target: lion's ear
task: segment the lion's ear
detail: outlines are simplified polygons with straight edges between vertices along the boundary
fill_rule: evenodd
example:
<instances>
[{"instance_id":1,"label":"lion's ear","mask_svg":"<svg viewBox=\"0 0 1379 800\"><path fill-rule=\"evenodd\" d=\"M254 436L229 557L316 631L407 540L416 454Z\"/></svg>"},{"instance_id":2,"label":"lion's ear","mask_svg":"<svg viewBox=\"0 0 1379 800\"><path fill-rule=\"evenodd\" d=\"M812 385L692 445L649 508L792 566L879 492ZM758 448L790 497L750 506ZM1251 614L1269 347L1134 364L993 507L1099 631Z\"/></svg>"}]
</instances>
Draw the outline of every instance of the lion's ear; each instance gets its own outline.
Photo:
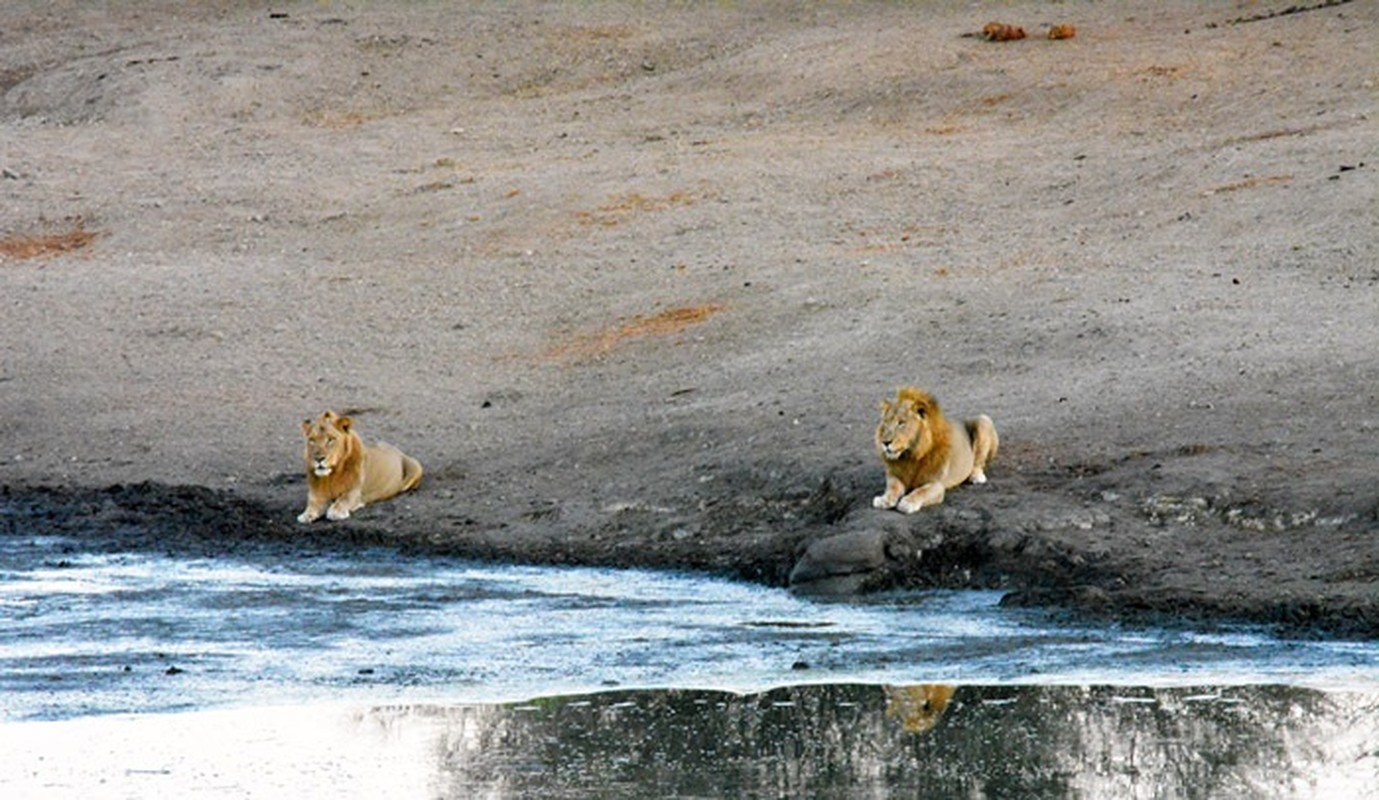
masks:
<instances>
[{"instance_id":1,"label":"lion's ear","mask_svg":"<svg viewBox=\"0 0 1379 800\"><path fill-rule=\"evenodd\" d=\"M309 434L311 427L311 419L305 419L302 423L302 430L304 434Z\"/></svg>"},{"instance_id":2,"label":"lion's ear","mask_svg":"<svg viewBox=\"0 0 1379 800\"><path fill-rule=\"evenodd\" d=\"M883 415L890 413L892 406L891 401L884 399L880 401L879 407Z\"/></svg>"},{"instance_id":3,"label":"lion's ear","mask_svg":"<svg viewBox=\"0 0 1379 800\"><path fill-rule=\"evenodd\" d=\"M348 433L352 425L352 419L347 416L340 416L335 421L335 425L342 433Z\"/></svg>"}]
</instances>

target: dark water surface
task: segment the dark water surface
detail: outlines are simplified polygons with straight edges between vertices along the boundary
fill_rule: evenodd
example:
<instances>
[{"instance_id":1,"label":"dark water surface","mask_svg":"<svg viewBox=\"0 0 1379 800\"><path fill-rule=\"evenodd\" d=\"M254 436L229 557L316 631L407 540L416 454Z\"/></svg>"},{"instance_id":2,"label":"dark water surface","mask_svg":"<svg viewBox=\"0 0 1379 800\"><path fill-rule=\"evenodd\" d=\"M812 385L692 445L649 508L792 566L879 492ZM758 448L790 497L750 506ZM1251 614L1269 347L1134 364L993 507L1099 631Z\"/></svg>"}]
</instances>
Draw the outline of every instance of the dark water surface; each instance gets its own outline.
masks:
<instances>
[{"instance_id":1,"label":"dark water surface","mask_svg":"<svg viewBox=\"0 0 1379 800\"><path fill-rule=\"evenodd\" d=\"M1118 797L1363 796L1377 791L1379 647L1371 643L1282 641L1252 629L1182 630L1100 627L999 606L996 593L911 593L852 603L819 603L755 585L656 572L506 567L374 551L350 556L270 552L223 558L84 552L74 540L0 539L0 796L361 796L434 797L687 796L1114 796Z\"/></svg>"},{"instance_id":2,"label":"dark water surface","mask_svg":"<svg viewBox=\"0 0 1379 800\"><path fill-rule=\"evenodd\" d=\"M518 798L768 797L773 798L1362 798L1379 796L1379 692L1329 691L1279 686L1136 688L1132 687L819 684L743 695L691 689L620 691L501 704L390 705L355 708L320 705L156 715L112 716L0 725L0 796L29 798L103 797Z\"/></svg>"}]
</instances>

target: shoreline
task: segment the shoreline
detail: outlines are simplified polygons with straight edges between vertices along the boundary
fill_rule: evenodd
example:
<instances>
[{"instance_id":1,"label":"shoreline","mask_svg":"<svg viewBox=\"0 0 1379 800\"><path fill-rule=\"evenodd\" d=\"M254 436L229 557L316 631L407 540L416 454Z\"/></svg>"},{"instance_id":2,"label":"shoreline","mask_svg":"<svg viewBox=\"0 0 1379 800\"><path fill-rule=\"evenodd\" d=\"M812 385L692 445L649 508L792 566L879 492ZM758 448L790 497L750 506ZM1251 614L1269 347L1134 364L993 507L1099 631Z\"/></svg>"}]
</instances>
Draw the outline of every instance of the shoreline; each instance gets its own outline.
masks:
<instances>
[{"instance_id":1,"label":"shoreline","mask_svg":"<svg viewBox=\"0 0 1379 800\"><path fill-rule=\"evenodd\" d=\"M349 552L378 546L406 555L454 557L501 564L651 569L702 573L812 595L846 599L889 590L970 589L1004 591L1003 604L1069 612L1091 621L1173 627L1260 625L1285 638L1374 638L1379 632L1379 598L1371 598L1362 579L1350 585L1304 577L1268 585L1218 580L1219 592L1202 591L1212 580L1174 565L1172 543L1199 549L1197 564L1219 569L1242 543L1258 551L1271 540L1290 547L1288 531L1261 538L1227 503L1164 492L1153 495L1143 508L1111 498L1103 479L1078 482L1074 496L1055 503L1042 491L1042 514L1030 520L1032 475L1002 476L1005 485L996 489L962 487L948 503L908 516L863 507L867 485L823 479L814 491L744 496L734 491L734 514L686 518L669 499L656 511L622 508L593 521L566 514L546 525L488 527L469 517L463 532L445 532L429 518L427 496L419 494L366 508L349 521L300 525L291 506L237 492L147 482L94 489L0 486L0 536L70 535L98 550L150 550L215 555L235 552L237 547L271 546L285 562L304 549L349 557ZM1094 534L1136 523L1146 540L1134 553L1112 552ZM1366 541L1368 520L1335 523L1324 517L1329 535ZM801 562L812 560L818 582L798 580ZM1314 513L1297 515L1305 525L1317 525ZM1012 508L1020 508L1019 523L1008 522ZM760 532L774 523L778 530L766 536Z\"/></svg>"}]
</instances>

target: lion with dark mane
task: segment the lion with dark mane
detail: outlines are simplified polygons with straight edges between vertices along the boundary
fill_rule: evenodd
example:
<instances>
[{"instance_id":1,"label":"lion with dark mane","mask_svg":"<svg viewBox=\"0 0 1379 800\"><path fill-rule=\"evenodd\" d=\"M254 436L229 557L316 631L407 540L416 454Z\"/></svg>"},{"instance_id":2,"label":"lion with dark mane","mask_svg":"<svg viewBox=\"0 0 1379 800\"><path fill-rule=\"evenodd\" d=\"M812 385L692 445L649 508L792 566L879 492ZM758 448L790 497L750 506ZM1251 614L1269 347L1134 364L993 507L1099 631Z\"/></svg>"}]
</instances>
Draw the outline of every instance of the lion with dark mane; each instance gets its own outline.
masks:
<instances>
[{"instance_id":1,"label":"lion with dark mane","mask_svg":"<svg viewBox=\"0 0 1379 800\"><path fill-rule=\"evenodd\" d=\"M885 465L886 487L884 494L874 497L873 506L880 509L895 508L904 513L914 513L922 507L942 503L946 490L968 481L977 484L986 483L985 467L997 452L999 440L992 420L984 414L960 425L947 420L933 395L914 387L900 388L895 401L883 400L881 404L882 417L875 434L876 445Z\"/></svg>"},{"instance_id":2,"label":"lion with dark mane","mask_svg":"<svg viewBox=\"0 0 1379 800\"><path fill-rule=\"evenodd\" d=\"M309 502L297 521L308 524L324 515L331 520L343 520L368 503L381 501L415 488L422 478L422 467L417 460L402 453L398 448L383 442L366 445L355 430L352 419L327 410L316 419L303 421Z\"/></svg>"}]
</instances>

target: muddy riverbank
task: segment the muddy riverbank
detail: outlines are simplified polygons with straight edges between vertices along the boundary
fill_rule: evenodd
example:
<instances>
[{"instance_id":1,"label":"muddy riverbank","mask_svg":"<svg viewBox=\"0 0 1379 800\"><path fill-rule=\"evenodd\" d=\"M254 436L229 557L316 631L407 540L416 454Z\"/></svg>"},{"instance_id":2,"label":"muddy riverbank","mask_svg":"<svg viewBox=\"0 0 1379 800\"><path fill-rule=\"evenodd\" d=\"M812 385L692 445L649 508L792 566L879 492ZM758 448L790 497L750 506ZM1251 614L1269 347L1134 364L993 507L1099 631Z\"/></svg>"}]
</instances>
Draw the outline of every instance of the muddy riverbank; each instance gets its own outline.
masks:
<instances>
[{"instance_id":1,"label":"muddy riverbank","mask_svg":"<svg viewBox=\"0 0 1379 800\"><path fill-rule=\"evenodd\" d=\"M71 535L95 551L148 550L175 554L225 556L266 544L277 545L286 564L297 550L343 553L377 545L417 553L531 564L639 567L692 570L809 592L812 584L799 580L797 566L819 541L841 542L829 567L848 575L841 591L865 592L896 588L1003 589L1008 604L1062 606L1109 620L1145 623L1253 622L1274 625L1287 636L1373 636L1379 629L1379 610L1370 588L1375 510L1364 506L1282 509L1174 477L1175 458L1163 462L1048 468L1005 477L1005 488L968 488L957 501L909 518L868 508L870 470L848 479L819 478L810 490L773 491L763 478L753 490L746 475L727 482L728 495L659 496L654 505L606 510L593 520L554 510L542 519L508 522L428 513L427 504L410 500L373 508L345 523L304 527L292 520L293 506L200 487L146 483L87 490L5 488L0 497L0 531L9 536ZM1126 497L1123 470L1143 470L1153 476L1152 493ZM1209 455L1176 454L1187 463ZM1324 537L1330 548L1310 544Z\"/></svg>"}]
</instances>

